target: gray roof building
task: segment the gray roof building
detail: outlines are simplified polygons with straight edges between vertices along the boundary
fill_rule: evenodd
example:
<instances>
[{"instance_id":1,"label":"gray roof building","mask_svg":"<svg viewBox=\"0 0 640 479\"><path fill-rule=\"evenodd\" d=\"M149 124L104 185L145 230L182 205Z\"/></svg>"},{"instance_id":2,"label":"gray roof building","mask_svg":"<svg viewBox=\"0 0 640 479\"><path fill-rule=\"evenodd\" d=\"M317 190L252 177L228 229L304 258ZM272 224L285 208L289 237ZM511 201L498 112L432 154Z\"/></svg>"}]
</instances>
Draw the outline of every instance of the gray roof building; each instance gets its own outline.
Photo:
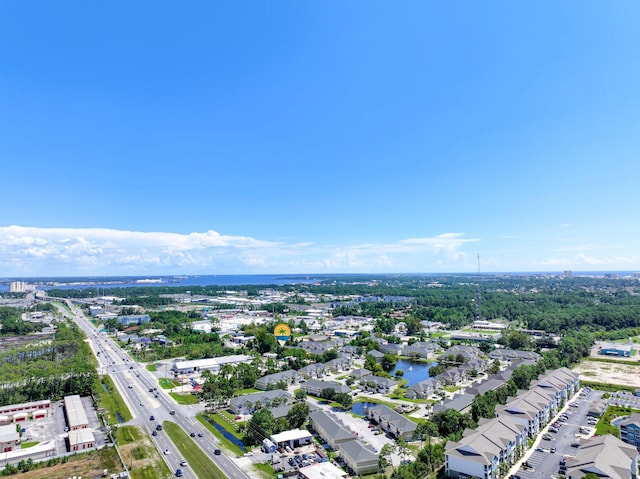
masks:
<instances>
[{"instance_id":1,"label":"gray roof building","mask_svg":"<svg viewBox=\"0 0 640 479\"><path fill-rule=\"evenodd\" d=\"M382 429L398 439L410 440L412 438L417 426L414 422L385 405L379 405L368 409L367 410L367 416L375 421Z\"/></svg>"},{"instance_id":2,"label":"gray roof building","mask_svg":"<svg viewBox=\"0 0 640 479\"><path fill-rule=\"evenodd\" d=\"M342 442L338 447L339 453L348 467L353 473L353 475L364 475L378 472L380 470L379 463L379 453L377 453L370 447L357 440Z\"/></svg>"},{"instance_id":3,"label":"gray roof building","mask_svg":"<svg viewBox=\"0 0 640 479\"><path fill-rule=\"evenodd\" d=\"M637 477L637 450L633 446L626 444L612 435L607 434L590 440L582 445L578 450L574 458L568 458L566 462L567 468L567 479L580 479L588 473L592 473L602 478L611 479L629 479Z\"/></svg>"}]
</instances>

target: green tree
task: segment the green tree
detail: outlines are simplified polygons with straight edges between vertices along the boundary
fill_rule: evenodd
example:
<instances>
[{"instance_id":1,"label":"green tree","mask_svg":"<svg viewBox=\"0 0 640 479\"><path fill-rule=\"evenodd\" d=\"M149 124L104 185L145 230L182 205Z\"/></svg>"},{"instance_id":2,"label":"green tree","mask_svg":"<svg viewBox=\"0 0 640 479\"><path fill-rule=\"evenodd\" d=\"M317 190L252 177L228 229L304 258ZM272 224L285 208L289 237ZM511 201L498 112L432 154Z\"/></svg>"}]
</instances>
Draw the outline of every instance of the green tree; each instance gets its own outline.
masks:
<instances>
[{"instance_id":1,"label":"green tree","mask_svg":"<svg viewBox=\"0 0 640 479\"><path fill-rule=\"evenodd\" d=\"M300 402L293 405L293 407L289 411L286 416L288 423L290 429L295 429L299 428L304 424L307 419L309 415L309 405L305 402Z\"/></svg>"},{"instance_id":2,"label":"green tree","mask_svg":"<svg viewBox=\"0 0 640 479\"><path fill-rule=\"evenodd\" d=\"M253 415L251 419L247 424L244 431L243 439L243 443L250 446L260 444L265 438L269 438L276 430L276 422L270 410L266 408L263 408L256 411Z\"/></svg>"},{"instance_id":3,"label":"green tree","mask_svg":"<svg viewBox=\"0 0 640 479\"><path fill-rule=\"evenodd\" d=\"M391 354L384 354L383 359L382 357L381 365L384 371L389 372L393 370L396 365L397 359L395 355Z\"/></svg>"}]
</instances>

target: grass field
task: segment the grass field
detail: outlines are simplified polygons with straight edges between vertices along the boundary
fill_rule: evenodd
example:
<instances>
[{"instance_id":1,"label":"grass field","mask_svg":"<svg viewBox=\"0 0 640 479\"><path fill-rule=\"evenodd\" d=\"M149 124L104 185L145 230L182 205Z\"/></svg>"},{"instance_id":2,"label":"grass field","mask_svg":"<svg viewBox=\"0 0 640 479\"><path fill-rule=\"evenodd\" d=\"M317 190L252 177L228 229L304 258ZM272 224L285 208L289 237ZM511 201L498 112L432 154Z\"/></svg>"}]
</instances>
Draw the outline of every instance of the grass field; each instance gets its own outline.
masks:
<instances>
[{"instance_id":1,"label":"grass field","mask_svg":"<svg viewBox=\"0 0 640 479\"><path fill-rule=\"evenodd\" d=\"M167 479L173 476L168 468L161 455L151 441L150 437L140 427L128 426L118 427L116 434L116 442L124 461L130 469L130 474L132 479Z\"/></svg>"},{"instance_id":2,"label":"grass field","mask_svg":"<svg viewBox=\"0 0 640 479\"><path fill-rule=\"evenodd\" d=\"M185 394L172 392L168 394L179 404L182 405L188 405L197 404L199 401L199 397L195 395L188 393Z\"/></svg>"},{"instance_id":3,"label":"grass field","mask_svg":"<svg viewBox=\"0 0 640 479\"><path fill-rule=\"evenodd\" d=\"M183 457L188 463L190 468L196 476L201 478L222 479L226 479L225 475L202 450L179 426L172 422L166 421L163 425L168 435L179 450Z\"/></svg>"},{"instance_id":4,"label":"grass field","mask_svg":"<svg viewBox=\"0 0 640 479\"><path fill-rule=\"evenodd\" d=\"M181 385L177 380L168 378L160 378L159 382L160 386L164 389L171 389L177 387Z\"/></svg>"},{"instance_id":5,"label":"grass field","mask_svg":"<svg viewBox=\"0 0 640 479\"><path fill-rule=\"evenodd\" d=\"M110 376L104 375L98 379L98 384L93 388L97 393L98 407L104 409L104 416L108 424L113 425L118 424L115 413L118 412L125 422L130 420L132 416L129 410L118 391L115 387ZM103 382L109 391L108 393L102 385Z\"/></svg>"},{"instance_id":6,"label":"grass field","mask_svg":"<svg viewBox=\"0 0 640 479\"><path fill-rule=\"evenodd\" d=\"M123 469L118 458L115 448L108 447L100 450L87 452L66 457L64 462L61 460L52 460L39 463L42 467L18 475L19 479L47 479L56 478L65 479L69 477L78 476L89 478L100 476L105 468L110 473L123 471ZM164 479L159 476L155 476L155 478Z\"/></svg>"}]
</instances>

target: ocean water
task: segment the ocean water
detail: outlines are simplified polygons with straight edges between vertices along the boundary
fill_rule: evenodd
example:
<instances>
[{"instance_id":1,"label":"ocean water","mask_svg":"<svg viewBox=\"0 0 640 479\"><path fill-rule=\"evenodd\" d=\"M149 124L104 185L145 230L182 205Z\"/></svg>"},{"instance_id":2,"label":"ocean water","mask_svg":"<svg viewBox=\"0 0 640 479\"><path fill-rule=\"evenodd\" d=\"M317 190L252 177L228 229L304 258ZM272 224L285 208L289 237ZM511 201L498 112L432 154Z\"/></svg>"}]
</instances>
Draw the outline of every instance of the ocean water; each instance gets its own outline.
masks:
<instances>
[{"instance_id":1,"label":"ocean water","mask_svg":"<svg viewBox=\"0 0 640 479\"><path fill-rule=\"evenodd\" d=\"M10 281L24 281L31 284L36 284L38 289L73 289L96 288L143 287L162 286L166 287L195 286L205 286L214 285L218 286L257 285L276 285L314 283L327 279L331 276L297 275L279 275L272 274L268 275L191 275L169 276L121 277L104 277L26 278L15 278L0 281L0 292L8 292Z\"/></svg>"}]
</instances>

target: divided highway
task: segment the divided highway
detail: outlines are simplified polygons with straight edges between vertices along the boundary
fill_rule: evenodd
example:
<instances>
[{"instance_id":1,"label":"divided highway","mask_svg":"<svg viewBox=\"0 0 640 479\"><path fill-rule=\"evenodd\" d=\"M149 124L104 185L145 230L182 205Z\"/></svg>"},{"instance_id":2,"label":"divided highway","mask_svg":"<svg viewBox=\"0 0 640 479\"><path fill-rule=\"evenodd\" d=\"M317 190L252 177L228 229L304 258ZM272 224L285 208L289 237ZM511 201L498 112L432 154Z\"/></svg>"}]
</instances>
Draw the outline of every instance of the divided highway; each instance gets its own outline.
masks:
<instances>
[{"instance_id":1,"label":"divided highway","mask_svg":"<svg viewBox=\"0 0 640 479\"><path fill-rule=\"evenodd\" d=\"M158 386L156 378L141 364L134 361L111 338L101 335L86 317L81 309L78 308L68 299L66 303L73 314L69 315L85 333L96 356L101 374L110 374L116 387L131 411L133 416L131 423L142 426L151 437L158 450L173 473L180 467L185 478L197 477L190 468L181 466L182 456L166 434L161 433L151 436L157 425L167 420L175 422L188 434L195 433L194 440L207 455L223 472L229 479L251 479L231 458L223 454L216 455L214 451L219 448L218 439L193 417L189 406L180 406Z\"/></svg>"}]
</instances>

